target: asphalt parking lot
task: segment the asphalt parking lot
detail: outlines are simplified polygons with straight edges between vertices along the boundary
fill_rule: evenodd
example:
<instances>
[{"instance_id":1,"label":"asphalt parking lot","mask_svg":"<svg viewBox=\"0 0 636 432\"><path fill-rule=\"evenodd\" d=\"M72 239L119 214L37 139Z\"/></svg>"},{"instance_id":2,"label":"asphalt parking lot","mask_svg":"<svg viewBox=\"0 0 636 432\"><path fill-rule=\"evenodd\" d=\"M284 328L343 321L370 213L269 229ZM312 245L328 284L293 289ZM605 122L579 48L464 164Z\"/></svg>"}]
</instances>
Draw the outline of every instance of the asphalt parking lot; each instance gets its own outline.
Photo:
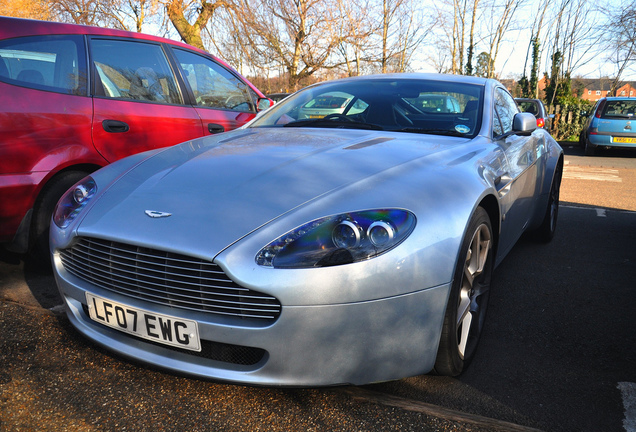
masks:
<instances>
[{"instance_id":1,"label":"asphalt parking lot","mask_svg":"<svg viewBox=\"0 0 636 432\"><path fill-rule=\"evenodd\" d=\"M636 272L636 156L604 154L597 158L582 158L574 148L568 152L558 232L553 242L545 246L523 238L496 271L487 321L477 355L469 370L457 379L425 375L370 386L311 389L256 388L196 380L149 369L112 356L79 336L59 309L61 302L51 276L35 271L15 257L4 253L0 258L0 431L60 430L87 431L135 430L224 431L250 430L293 431L590 431L630 431L630 413L624 389L636 382L636 347L632 324L636 307L634 292Z\"/></svg>"}]
</instances>

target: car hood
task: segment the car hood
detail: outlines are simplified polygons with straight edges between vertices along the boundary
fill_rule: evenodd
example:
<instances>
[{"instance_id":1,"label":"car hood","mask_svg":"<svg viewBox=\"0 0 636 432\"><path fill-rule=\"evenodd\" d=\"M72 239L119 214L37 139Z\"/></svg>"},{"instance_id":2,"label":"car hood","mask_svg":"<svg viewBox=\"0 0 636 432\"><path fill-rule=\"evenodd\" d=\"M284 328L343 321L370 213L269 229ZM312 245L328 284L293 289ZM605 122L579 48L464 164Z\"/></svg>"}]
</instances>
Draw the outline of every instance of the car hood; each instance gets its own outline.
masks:
<instances>
[{"instance_id":1,"label":"car hood","mask_svg":"<svg viewBox=\"0 0 636 432\"><path fill-rule=\"evenodd\" d=\"M95 236L173 251L187 251L192 255L210 259L236 241L289 211L360 181L417 159L427 158L436 164L444 163L445 158L459 159L458 151L446 152L442 151L468 141L462 138L355 130L328 129L266 128L240 130L217 136L187 142L164 150L145 160L120 178L98 196L77 229L80 235ZM94 176L99 187L99 172Z\"/></svg>"}]
</instances>

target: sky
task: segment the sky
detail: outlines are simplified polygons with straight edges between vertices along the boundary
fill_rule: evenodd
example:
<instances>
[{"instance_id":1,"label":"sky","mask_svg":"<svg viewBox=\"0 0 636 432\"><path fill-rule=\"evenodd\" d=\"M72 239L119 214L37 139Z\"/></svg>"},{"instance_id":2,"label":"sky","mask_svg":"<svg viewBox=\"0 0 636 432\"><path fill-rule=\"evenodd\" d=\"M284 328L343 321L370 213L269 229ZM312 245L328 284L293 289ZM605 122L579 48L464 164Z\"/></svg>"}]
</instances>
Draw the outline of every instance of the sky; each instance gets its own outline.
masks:
<instances>
[{"instance_id":1,"label":"sky","mask_svg":"<svg viewBox=\"0 0 636 432\"><path fill-rule=\"evenodd\" d=\"M530 28L535 20L539 6L547 0L527 0L525 5L516 11L517 18L516 29L509 29L496 60L495 71L500 79L514 78L518 79L522 76L531 34ZM599 50L601 44L595 44L593 49L586 55L579 53L579 67L574 69L573 77L596 78L607 76L613 77L617 71L617 67L607 60L610 53ZM602 5L607 11L620 10L621 2L634 2L631 0L605 0ZM423 59L418 57L413 65L417 71L428 72L436 71ZM606 12L592 9L588 16L594 23L599 24L605 19ZM549 49L544 45L540 72L540 76L550 68L550 63L547 59ZM624 80L636 81L636 63L630 68L624 71L621 77ZM554 33L554 28L549 25L550 13L545 18L541 39L547 39L552 36L546 36L546 32ZM476 53L487 51L486 47L477 45ZM549 0L554 5L558 5L559 1ZM589 3L589 7L594 8L596 3Z\"/></svg>"}]
</instances>

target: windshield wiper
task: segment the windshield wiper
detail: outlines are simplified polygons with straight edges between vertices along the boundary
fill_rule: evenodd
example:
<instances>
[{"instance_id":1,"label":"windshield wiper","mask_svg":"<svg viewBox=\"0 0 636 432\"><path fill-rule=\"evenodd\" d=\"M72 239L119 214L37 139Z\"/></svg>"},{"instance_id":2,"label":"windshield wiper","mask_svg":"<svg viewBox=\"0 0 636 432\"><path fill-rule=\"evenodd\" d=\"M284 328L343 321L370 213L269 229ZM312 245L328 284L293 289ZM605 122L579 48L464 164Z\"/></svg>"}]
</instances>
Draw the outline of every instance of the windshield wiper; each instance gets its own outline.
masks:
<instances>
[{"instance_id":1,"label":"windshield wiper","mask_svg":"<svg viewBox=\"0 0 636 432\"><path fill-rule=\"evenodd\" d=\"M464 137L467 135L457 131L446 129L433 129L410 127L406 128L399 129L395 131L402 132L418 133L427 134L431 134L451 136Z\"/></svg>"},{"instance_id":2,"label":"windshield wiper","mask_svg":"<svg viewBox=\"0 0 636 432\"><path fill-rule=\"evenodd\" d=\"M356 121L324 119L303 119L284 124L284 127L315 127L338 128L366 129L373 130L383 130L383 127L373 124Z\"/></svg>"}]
</instances>

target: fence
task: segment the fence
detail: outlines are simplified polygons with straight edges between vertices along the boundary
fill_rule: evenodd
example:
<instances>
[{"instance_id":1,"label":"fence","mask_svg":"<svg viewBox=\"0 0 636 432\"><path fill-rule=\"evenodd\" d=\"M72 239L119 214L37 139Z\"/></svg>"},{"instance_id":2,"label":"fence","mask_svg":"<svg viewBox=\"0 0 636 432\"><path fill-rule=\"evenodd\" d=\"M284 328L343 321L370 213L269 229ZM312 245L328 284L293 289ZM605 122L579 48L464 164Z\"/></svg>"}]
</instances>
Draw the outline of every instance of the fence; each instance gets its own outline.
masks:
<instances>
[{"instance_id":1,"label":"fence","mask_svg":"<svg viewBox=\"0 0 636 432\"><path fill-rule=\"evenodd\" d=\"M592 106L588 104L574 104L570 105L551 105L547 107L549 114L553 114L551 133L556 140L578 140L579 134L582 129L588 114L591 110Z\"/></svg>"}]
</instances>

